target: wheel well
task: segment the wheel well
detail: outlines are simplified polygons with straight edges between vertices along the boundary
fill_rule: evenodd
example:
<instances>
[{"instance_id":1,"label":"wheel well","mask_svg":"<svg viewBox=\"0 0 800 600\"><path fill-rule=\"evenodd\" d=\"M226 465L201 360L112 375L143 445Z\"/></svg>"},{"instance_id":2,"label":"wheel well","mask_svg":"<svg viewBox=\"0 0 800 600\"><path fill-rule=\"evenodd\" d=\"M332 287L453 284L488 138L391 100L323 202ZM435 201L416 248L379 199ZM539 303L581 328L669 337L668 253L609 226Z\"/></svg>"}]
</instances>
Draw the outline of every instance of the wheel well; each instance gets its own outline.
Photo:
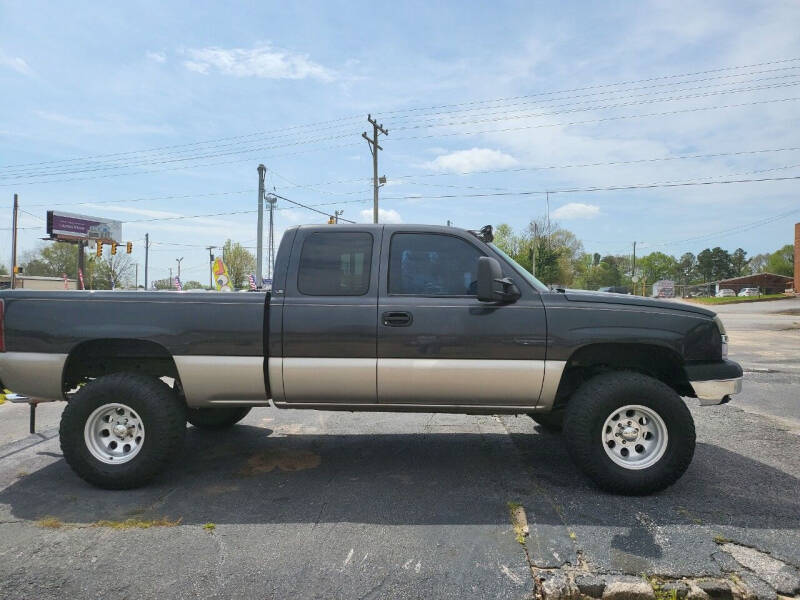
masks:
<instances>
[{"instance_id":1,"label":"wheel well","mask_svg":"<svg viewBox=\"0 0 800 600\"><path fill-rule=\"evenodd\" d=\"M595 344L579 348L568 360L561 379L554 404L554 409L563 408L572 394L581 384L599 373L615 370L635 371L655 378L668 385L679 394L684 396L693 395L693 390L682 367L683 361L677 353L665 347L645 344Z\"/></svg>"},{"instance_id":2,"label":"wheel well","mask_svg":"<svg viewBox=\"0 0 800 600\"><path fill-rule=\"evenodd\" d=\"M82 342L71 350L65 363L62 378L62 388L65 393L90 380L115 372L129 372L174 379L176 388L180 390L180 383L176 365L171 354L161 345L151 341L134 339L99 339Z\"/></svg>"}]
</instances>

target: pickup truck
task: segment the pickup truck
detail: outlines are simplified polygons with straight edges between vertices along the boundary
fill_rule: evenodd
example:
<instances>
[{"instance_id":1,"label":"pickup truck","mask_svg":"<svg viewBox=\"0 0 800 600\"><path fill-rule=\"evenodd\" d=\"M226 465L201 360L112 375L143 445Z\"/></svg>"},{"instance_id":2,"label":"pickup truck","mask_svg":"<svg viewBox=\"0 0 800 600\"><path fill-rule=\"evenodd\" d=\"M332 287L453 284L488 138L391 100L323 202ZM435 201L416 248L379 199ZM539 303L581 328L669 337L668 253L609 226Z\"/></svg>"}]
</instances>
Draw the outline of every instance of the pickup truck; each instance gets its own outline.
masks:
<instances>
[{"instance_id":1,"label":"pickup truck","mask_svg":"<svg viewBox=\"0 0 800 600\"><path fill-rule=\"evenodd\" d=\"M727 359L727 339L722 322L710 311L693 305L618 294L549 289L494 245L490 226L473 232L447 226L385 225L296 226L284 234L277 254L271 292L239 294L176 292L42 292L18 290L0 292L0 378L3 386L33 401L67 400L60 424L60 444L66 461L80 477L97 486L115 489L139 487L159 473L179 453L187 423L199 428L218 429L236 424L254 407L360 411L398 411L528 415L547 430L561 430L569 453L580 469L602 489L621 494L649 494L673 484L688 468L695 449L694 421L682 396L698 398L701 405L722 403L741 389L742 369Z\"/></svg>"}]
</instances>

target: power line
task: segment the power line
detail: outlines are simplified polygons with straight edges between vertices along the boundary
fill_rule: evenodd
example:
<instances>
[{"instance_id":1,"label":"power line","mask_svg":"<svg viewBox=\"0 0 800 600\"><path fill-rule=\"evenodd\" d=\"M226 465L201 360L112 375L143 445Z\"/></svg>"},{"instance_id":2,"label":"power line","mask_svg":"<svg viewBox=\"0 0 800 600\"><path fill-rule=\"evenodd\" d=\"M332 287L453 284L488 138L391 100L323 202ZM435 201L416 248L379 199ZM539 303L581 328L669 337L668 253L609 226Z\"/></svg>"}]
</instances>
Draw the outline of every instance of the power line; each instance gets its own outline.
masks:
<instances>
[{"instance_id":1,"label":"power line","mask_svg":"<svg viewBox=\"0 0 800 600\"><path fill-rule=\"evenodd\" d=\"M270 195L290 203L312 211L329 217L333 216L312 206L301 203L287 198L273 192ZM356 222L340 217L338 218L341 220L353 224Z\"/></svg>"}]
</instances>

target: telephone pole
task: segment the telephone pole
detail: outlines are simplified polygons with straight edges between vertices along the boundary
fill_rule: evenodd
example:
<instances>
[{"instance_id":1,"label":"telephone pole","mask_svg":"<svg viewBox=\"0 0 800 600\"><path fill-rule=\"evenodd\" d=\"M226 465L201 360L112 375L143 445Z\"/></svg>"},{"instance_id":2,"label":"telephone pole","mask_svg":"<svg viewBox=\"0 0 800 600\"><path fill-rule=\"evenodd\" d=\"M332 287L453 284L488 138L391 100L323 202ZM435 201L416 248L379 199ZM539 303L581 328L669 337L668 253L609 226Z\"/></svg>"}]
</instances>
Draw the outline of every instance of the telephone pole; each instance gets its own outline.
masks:
<instances>
[{"instance_id":1,"label":"telephone pole","mask_svg":"<svg viewBox=\"0 0 800 600\"><path fill-rule=\"evenodd\" d=\"M334 213L334 218L335 224L338 224L339 222L339 218L343 213L345 211L341 210L335 210Z\"/></svg>"},{"instance_id":2,"label":"telephone pole","mask_svg":"<svg viewBox=\"0 0 800 600\"><path fill-rule=\"evenodd\" d=\"M176 258L177 266L177 276L179 280L180 278L181 261L183 260L183 257L179 257L181 258Z\"/></svg>"},{"instance_id":3,"label":"telephone pole","mask_svg":"<svg viewBox=\"0 0 800 600\"><path fill-rule=\"evenodd\" d=\"M372 138L368 137L366 132L362 132L362 137L367 141L373 158L373 188L374 186L373 222L378 224L379 208L379 187L378 166L378 151L384 150L378 143L378 139L379 133L383 133L384 135L388 135L388 131L380 124L368 114L368 121L373 127L373 134ZM382 177L383 182L385 182L385 177Z\"/></svg>"},{"instance_id":4,"label":"telephone pole","mask_svg":"<svg viewBox=\"0 0 800 600\"><path fill-rule=\"evenodd\" d=\"M145 233L145 255L144 278L144 289L149 290L148 268L149 250L149 233Z\"/></svg>"},{"instance_id":5,"label":"telephone pole","mask_svg":"<svg viewBox=\"0 0 800 600\"><path fill-rule=\"evenodd\" d=\"M217 247L211 246L205 248L209 251L209 261L210 265L209 276L209 287L212 288L214 287L213 276L213 267L214 257L212 251Z\"/></svg>"},{"instance_id":6,"label":"telephone pole","mask_svg":"<svg viewBox=\"0 0 800 600\"><path fill-rule=\"evenodd\" d=\"M636 258L636 241L634 241L633 244L632 268L632 270L631 274L633 278L635 276Z\"/></svg>"},{"instance_id":7,"label":"telephone pole","mask_svg":"<svg viewBox=\"0 0 800 600\"><path fill-rule=\"evenodd\" d=\"M11 289L15 289L16 283L17 261L17 239L18 217L18 194L14 193L13 209L12 240L12 256L11 260L12 264L10 284L11 284Z\"/></svg>"},{"instance_id":8,"label":"telephone pole","mask_svg":"<svg viewBox=\"0 0 800 600\"><path fill-rule=\"evenodd\" d=\"M256 262L257 278L257 287L261 288L262 268L263 238L263 220L265 185L265 178L266 168L263 164L259 164L257 168L259 178L258 191L258 209L257 232L257 258Z\"/></svg>"}]
</instances>

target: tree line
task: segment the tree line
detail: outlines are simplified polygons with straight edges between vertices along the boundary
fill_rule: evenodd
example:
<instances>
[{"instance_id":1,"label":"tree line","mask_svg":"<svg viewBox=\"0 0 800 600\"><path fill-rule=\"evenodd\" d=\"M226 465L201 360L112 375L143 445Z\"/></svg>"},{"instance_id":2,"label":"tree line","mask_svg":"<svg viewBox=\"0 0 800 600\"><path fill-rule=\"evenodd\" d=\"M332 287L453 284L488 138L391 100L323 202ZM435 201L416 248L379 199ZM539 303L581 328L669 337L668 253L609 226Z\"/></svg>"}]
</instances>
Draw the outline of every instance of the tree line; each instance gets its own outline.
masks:
<instances>
[{"instance_id":1,"label":"tree line","mask_svg":"<svg viewBox=\"0 0 800 600\"><path fill-rule=\"evenodd\" d=\"M495 227L495 244L544 283L583 289L595 289L614 286L627 287L632 286L633 254L603 254L586 252L583 245L573 233L554 222L538 219L530 222L528 226L518 231L504 223ZM641 281L652 283L659 280L672 280L681 285L691 285L764 272L792 276L794 271L794 249L792 244L787 244L774 252L755 255L749 258L742 247L731 251L719 247L707 248L696 255L688 251L679 257L656 251L636 257L635 273Z\"/></svg>"},{"instance_id":2,"label":"tree line","mask_svg":"<svg viewBox=\"0 0 800 600\"><path fill-rule=\"evenodd\" d=\"M116 288L132 288L135 284L136 265L131 255L119 251L113 256L106 250L104 257L97 257L93 251L84 249L84 282L86 289L102 290ZM75 244L60 242L49 242L23 254L19 263L23 268L23 275L54 277L62 278L65 274L68 279L78 279L78 250ZM231 281L236 288L248 287L247 276L255 270L255 256L239 243L228 239L222 249L222 258L227 266ZM151 282L156 289L174 289L174 282L167 277L162 277ZM183 290L208 288L193 279L182 283ZM7 267L0 265L0 275L8 273ZM146 283L142 280L138 287L144 287ZM144 277L144 271L140 268L140 277Z\"/></svg>"}]
</instances>

